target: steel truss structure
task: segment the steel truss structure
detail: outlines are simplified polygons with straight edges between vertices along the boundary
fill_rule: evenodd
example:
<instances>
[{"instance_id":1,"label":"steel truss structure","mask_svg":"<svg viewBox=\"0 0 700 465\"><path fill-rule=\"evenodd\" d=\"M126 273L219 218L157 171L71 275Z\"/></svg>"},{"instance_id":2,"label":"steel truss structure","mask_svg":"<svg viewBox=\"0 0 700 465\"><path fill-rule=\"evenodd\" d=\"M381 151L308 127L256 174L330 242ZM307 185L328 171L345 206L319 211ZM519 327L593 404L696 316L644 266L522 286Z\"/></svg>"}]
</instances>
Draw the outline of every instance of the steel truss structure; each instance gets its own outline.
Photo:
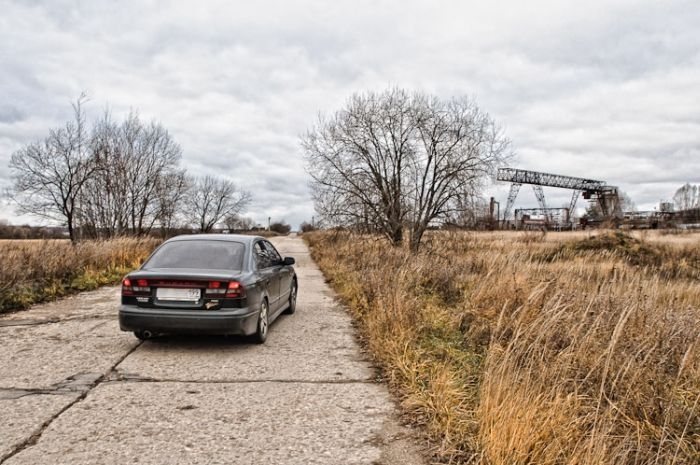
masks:
<instances>
[{"instance_id":1,"label":"steel truss structure","mask_svg":"<svg viewBox=\"0 0 700 465\"><path fill-rule=\"evenodd\" d=\"M511 182L511 186L503 218L504 220L508 220L522 183L532 185L540 208L546 211L547 209L542 186L570 189L574 191L568 209L569 214L574 211L578 198L582 192L584 199L597 201L605 217L620 216L620 209L616 186L610 186L604 181L561 175L525 170L510 168L500 168L497 174L497 180Z\"/></svg>"}]
</instances>

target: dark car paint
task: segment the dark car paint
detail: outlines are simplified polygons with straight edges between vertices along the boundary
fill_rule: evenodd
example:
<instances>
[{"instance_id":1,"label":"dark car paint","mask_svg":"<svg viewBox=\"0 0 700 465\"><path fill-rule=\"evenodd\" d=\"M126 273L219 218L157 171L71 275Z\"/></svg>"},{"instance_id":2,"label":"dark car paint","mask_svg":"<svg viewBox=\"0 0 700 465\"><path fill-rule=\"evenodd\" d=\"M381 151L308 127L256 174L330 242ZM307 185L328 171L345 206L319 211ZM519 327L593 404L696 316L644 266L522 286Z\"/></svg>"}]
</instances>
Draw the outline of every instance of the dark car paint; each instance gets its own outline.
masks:
<instances>
[{"instance_id":1,"label":"dark car paint","mask_svg":"<svg viewBox=\"0 0 700 465\"><path fill-rule=\"evenodd\" d=\"M199 281L203 284L207 281L218 281L225 282L236 280L244 286L246 293L245 298L229 299L206 299L204 289L199 302L178 302L158 303L155 298L155 288L151 289L148 301L138 302L135 297L123 297L119 315L121 329L125 331L175 332L181 333L240 334L249 335L255 333L262 299L267 299L269 306L269 323L271 323L287 308L292 281L297 279L289 257L262 269L258 269L253 252L256 243L262 242L273 247L265 238L254 236L222 235L190 235L176 237L168 241L207 240L240 242L246 246L242 270L161 269L147 269L148 261L138 270L127 275L130 280L146 279L151 281L166 280ZM159 246L151 256L158 252Z\"/></svg>"}]
</instances>

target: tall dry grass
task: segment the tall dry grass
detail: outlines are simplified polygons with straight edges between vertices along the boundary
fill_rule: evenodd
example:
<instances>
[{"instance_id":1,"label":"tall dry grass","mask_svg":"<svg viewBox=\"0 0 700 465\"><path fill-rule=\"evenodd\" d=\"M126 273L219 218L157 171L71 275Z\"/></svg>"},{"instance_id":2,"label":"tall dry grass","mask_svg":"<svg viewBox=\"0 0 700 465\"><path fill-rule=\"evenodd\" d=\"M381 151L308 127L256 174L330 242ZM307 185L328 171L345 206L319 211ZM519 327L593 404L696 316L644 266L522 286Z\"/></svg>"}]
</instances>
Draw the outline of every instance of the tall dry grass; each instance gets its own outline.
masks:
<instances>
[{"instance_id":1,"label":"tall dry grass","mask_svg":"<svg viewBox=\"0 0 700 465\"><path fill-rule=\"evenodd\" d=\"M350 307L366 343L413 421L421 423L435 444L435 457L444 462L495 464L700 464L700 251L700 236L681 242L616 233L571 235L437 233L430 236L425 250L416 256L373 237L334 233L306 234L314 255L329 280Z\"/></svg>"},{"instance_id":2,"label":"tall dry grass","mask_svg":"<svg viewBox=\"0 0 700 465\"><path fill-rule=\"evenodd\" d=\"M124 274L140 265L160 241L152 238L120 238L112 240L80 242L74 245L66 240L14 240L0 241L0 313L23 309L32 304L62 296L74 292L93 289L102 285L117 283Z\"/></svg>"}]
</instances>

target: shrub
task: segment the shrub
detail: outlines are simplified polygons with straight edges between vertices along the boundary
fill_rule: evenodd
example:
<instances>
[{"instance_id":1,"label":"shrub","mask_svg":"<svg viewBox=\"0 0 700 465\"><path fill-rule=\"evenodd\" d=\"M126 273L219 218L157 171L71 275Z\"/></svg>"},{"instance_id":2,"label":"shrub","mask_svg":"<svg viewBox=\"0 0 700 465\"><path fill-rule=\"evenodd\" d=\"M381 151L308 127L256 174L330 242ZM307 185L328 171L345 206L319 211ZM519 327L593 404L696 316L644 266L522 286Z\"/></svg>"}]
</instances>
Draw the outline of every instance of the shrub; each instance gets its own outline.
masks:
<instances>
[{"instance_id":1,"label":"shrub","mask_svg":"<svg viewBox=\"0 0 700 465\"><path fill-rule=\"evenodd\" d=\"M38 302L49 300L74 292L92 289L104 285L118 283L125 274L140 265L160 241L152 238L121 238L103 241L84 241L73 245L67 240L44 240L30 241L16 240L0 241L0 312L20 310Z\"/></svg>"},{"instance_id":2,"label":"shrub","mask_svg":"<svg viewBox=\"0 0 700 465\"><path fill-rule=\"evenodd\" d=\"M316 230L316 227L311 223L309 223L305 221L306 222L302 222L300 226L300 229L302 233L307 233Z\"/></svg>"}]
</instances>

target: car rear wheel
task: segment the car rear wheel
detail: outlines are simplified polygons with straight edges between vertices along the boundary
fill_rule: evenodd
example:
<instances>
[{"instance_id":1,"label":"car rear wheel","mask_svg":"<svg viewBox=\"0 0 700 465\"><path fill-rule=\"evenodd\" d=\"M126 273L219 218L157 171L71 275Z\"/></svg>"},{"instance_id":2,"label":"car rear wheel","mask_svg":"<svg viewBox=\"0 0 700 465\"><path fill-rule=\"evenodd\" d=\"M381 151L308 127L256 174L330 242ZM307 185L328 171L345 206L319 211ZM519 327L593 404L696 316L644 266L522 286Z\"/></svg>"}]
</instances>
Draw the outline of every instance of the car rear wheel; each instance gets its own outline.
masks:
<instances>
[{"instance_id":1,"label":"car rear wheel","mask_svg":"<svg viewBox=\"0 0 700 465\"><path fill-rule=\"evenodd\" d=\"M267 300L263 298L261 305L258 321L257 330L254 335L254 339L257 343L261 344L266 341L269 328L269 308Z\"/></svg>"},{"instance_id":2,"label":"car rear wheel","mask_svg":"<svg viewBox=\"0 0 700 465\"><path fill-rule=\"evenodd\" d=\"M297 280L293 280L289 295L288 306L284 313L287 314L294 314L296 310L296 304L298 288Z\"/></svg>"}]
</instances>

